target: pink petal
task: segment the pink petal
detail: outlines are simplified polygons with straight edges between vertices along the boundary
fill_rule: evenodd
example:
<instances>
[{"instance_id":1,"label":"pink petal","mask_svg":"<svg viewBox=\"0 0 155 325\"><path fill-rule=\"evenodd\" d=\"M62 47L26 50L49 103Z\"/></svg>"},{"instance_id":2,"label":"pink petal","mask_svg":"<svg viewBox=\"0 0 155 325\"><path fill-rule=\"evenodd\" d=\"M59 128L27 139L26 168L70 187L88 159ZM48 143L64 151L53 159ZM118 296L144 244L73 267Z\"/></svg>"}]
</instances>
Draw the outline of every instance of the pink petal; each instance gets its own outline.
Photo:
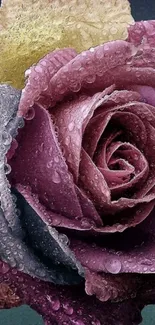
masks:
<instances>
[{"instance_id":1,"label":"pink petal","mask_svg":"<svg viewBox=\"0 0 155 325\"><path fill-rule=\"evenodd\" d=\"M139 288L140 288L141 282L139 278L134 275L125 274L117 275L113 274L97 273L86 269L86 278L85 289L87 294L91 296L94 295L101 301L104 302L110 300L116 301L118 303L119 299L121 301L131 297L136 294ZM117 269L117 265L116 263L116 267L114 273ZM109 269L110 267L110 262L109 264ZM107 262L107 266L108 268L108 264ZM121 263L120 266L121 268Z\"/></svg>"},{"instance_id":2,"label":"pink petal","mask_svg":"<svg viewBox=\"0 0 155 325\"><path fill-rule=\"evenodd\" d=\"M60 144L60 146L63 152L70 170L74 176L74 177L77 182L78 177L80 157L82 138L83 133L86 126L93 114L95 109L102 104L104 97L108 91L108 89L101 93L98 93L91 97L81 96L74 100L65 102L66 103L61 104L55 108L52 112L54 116L54 120L58 129L58 137Z\"/></svg>"},{"instance_id":3,"label":"pink petal","mask_svg":"<svg viewBox=\"0 0 155 325\"><path fill-rule=\"evenodd\" d=\"M12 169L11 177L14 184L19 183L23 185L29 185L31 188L33 193L38 195L40 201L45 204L45 206L56 212L73 219L75 216L82 217L82 212L75 192L73 180L68 172L68 169L64 158L60 150L57 138L48 112L40 107L36 107L35 112L35 118L30 121L27 121L25 126L21 133L20 138L19 145L16 151L16 154L10 162Z\"/></svg>"},{"instance_id":4,"label":"pink petal","mask_svg":"<svg viewBox=\"0 0 155 325\"><path fill-rule=\"evenodd\" d=\"M128 41L132 43L137 46L143 44L148 44L152 47L154 47L155 37L155 22L154 20L151 20L147 21L135 22L135 24L130 26L128 29Z\"/></svg>"},{"instance_id":5,"label":"pink petal","mask_svg":"<svg viewBox=\"0 0 155 325\"><path fill-rule=\"evenodd\" d=\"M129 90L129 88L134 91L135 91L140 94L140 95L143 100L144 101L149 104L153 106L155 106L155 88L147 86L134 85L130 87L128 87Z\"/></svg>"},{"instance_id":6,"label":"pink petal","mask_svg":"<svg viewBox=\"0 0 155 325\"><path fill-rule=\"evenodd\" d=\"M98 115L97 115L91 119L86 128L83 139L83 147L92 159L97 147L99 141L112 116L113 116L113 113L102 113Z\"/></svg>"},{"instance_id":7,"label":"pink petal","mask_svg":"<svg viewBox=\"0 0 155 325\"><path fill-rule=\"evenodd\" d=\"M91 159L85 151L86 150L82 149L81 152L80 172L80 180L83 184L84 188L88 191L89 191L92 196L94 201L100 206L104 206L106 203L110 202L110 191L106 182L103 176Z\"/></svg>"},{"instance_id":8,"label":"pink petal","mask_svg":"<svg viewBox=\"0 0 155 325\"><path fill-rule=\"evenodd\" d=\"M45 321L45 324L52 325L64 325L68 324L77 325L100 325L104 324L113 325L119 325L120 321L125 325L131 325L129 324L137 325L141 319L140 312L145 301L145 296L139 302L135 300L117 303L103 303L99 301L94 297L91 297L85 294L83 286L56 286L30 277L14 269L7 268L7 264L1 262L0 265L1 283L0 292L0 296L2 299L2 289L5 287L12 291L12 297L14 293L14 302L12 298L12 306L16 306L18 304L28 304L40 314L42 315ZM6 301L5 308L10 308L9 301ZM144 289L141 293L144 294ZM149 288L148 284L147 288Z\"/></svg>"},{"instance_id":9,"label":"pink petal","mask_svg":"<svg viewBox=\"0 0 155 325\"><path fill-rule=\"evenodd\" d=\"M44 57L35 65L25 72L25 76L29 78L28 79L25 87L22 93L21 100L19 106L19 115L25 115L29 107L34 105L34 103L38 102L47 107L50 105L49 86L49 82L51 78L55 75L60 68L65 65L76 56L76 51L70 48L60 50L56 50L48 54Z\"/></svg>"}]
</instances>

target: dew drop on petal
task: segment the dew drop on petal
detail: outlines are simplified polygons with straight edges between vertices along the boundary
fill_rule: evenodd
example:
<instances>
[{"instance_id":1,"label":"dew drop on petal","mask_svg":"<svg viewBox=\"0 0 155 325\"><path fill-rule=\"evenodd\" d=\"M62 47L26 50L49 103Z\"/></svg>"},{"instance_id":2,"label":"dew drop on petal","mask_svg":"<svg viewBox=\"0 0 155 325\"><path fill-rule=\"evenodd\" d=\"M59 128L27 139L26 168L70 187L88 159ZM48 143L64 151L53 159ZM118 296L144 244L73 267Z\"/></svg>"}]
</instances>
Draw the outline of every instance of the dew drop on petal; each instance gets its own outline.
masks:
<instances>
[{"instance_id":1,"label":"dew drop on petal","mask_svg":"<svg viewBox=\"0 0 155 325\"><path fill-rule=\"evenodd\" d=\"M56 156L55 155L54 160L57 164L59 162L59 158L60 157Z\"/></svg>"},{"instance_id":2,"label":"dew drop on petal","mask_svg":"<svg viewBox=\"0 0 155 325\"><path fill-rule=\"evenodd\" d=\"M84 217L81 221L81 224L82 228L90 228L91 224L90 224L89 220L88 220L85 218Z\"/></svg>"},{"instance_id":3,"label":"dew drop on petal","mask_svg":"<svg viewBox=\"0 0 155 325\"><path fill-rule=\"evenodd\" d=\"M73 320L72 318L71 323L71 324L76 325L85 325L85 323L83 321L79 320Z\"/></svg>"},{"instance_id":4,"label":"dew drop on petal","mask_svg":"<svg viewBox=\"0 0 155 325\"><path fill-rule=\"evenodd\" d=\"M68 315L72 315L74 311L72 307L71 306L70 307L68 303L64 303L63 306L64 312Z\"/></svg>"},{"instance_id":5,"label":"dew drop on petal","mask_svg":"<svg viewBox=\"0 0 155 325\"><path fill-rule=\"evenodd\" d=\"M35 111L33 107L29 108L29 109L26 114L25 117L26 120L30 120L34 118L35 115Z\"/></svg>"},{"instance_id":6,"label":"dew drop on petal","mask_svg":"<svg viewBox=\"0 0 155 325\"><path fill-rule=\"evenodd\" d=\"M46 165L48 169L52 167L53 165L53 161L51 161L47 162L47 165Z\"/></svg>"},{"instance_id":7,"label":"dew drop on petal","mask_svg":"<svg viewBox=\"0 0 155 325\"><path fill-rule=\"evenodd\" d=\"M4 168L5 172L6 175L10 174L11 170L11 166L9 164L5 164Z\"/></svg>"},{"instance_id":8,"label":"dew drop on petal","mask_svg":"<svg viewBox=\"0 0 155 325\"><path fill-rule=\"evenodd\" d=\"M57 171L53 171L52 176L51 177L53 182L57 184L58 184L62 181L61 180L59 173Z\"/></svg>"},{"instance_id":9,"label":"dew drop on petal","mask_svg":"<svg viewBox=\"0 0 155 325\"><path fill-rule=\"evenodd\" d=\"M73 131L74 127L74 122L70 122L68 126L69 131Z\"/></svg>"},{"instance_id":10,"label":"dew drop on petal","mask_svg":"<svg viewBox=\"0 0 155 325\"><path fill-rule=\"evenodd\" d=\"M67 236L64 234L60 234L59 236L59 240L64 244L66 245L69 244L69 240Z\"/></svg>"},{"instance_id":11,"label":"dew drop on petal","mask_svg":"<svg viewBox=\"0 0 155 325\"><path fill-rule=\"evenodd\" d=\"M120 272L121 270L121 268L122 266L120 261L116 259L111 259L110 261L110 259L106 261L105 266L108 272L113 273L111 274L116 274Z\"/></svg>"},{"instance_id":12,"label":"dew drop on petal","mask_svg":"<svg viewBox=\"0 0 155 325\"><path fill-rule=\"evenodd\" d=\"M49 296L47 296L48 301L51 303L52 308L54 311L58 311L60 308L60 302L58 298L56 297L52 298Z\"/></svg>"},{"instance_id":13,"label":"dew drop on petal","mask_svg":"<svg viewBox=\"0 0 155 325\"><path fill-rule=\"evenodd\" d=\"M96 321L92 321L91 324L92 325L101 325L100 321L98 320L94 320Z\"/></svg>"},{"instance_id":14,"label":"dew drop on petal","mask_svg":"<svg viewBox=\"0 0 155 325\"><path fill-rule=\"evenodd\" d=\"M2 275L3 274L4 274L8 272L10 270L10 266L8 264L4 263L3 264L1 268Z\"/></svg>"},{"instance_id":15,"label":"dew drop on petal","mask_svg":"<svg viewBox=\"0 0 155 325\"><path fill-rule=\"evenodd\" d=\"M4 144L5 145L9 145L11 143L12 139L11 135L7 132L5 130L2 135L2 140Z\"/></svg>"},{"instance_id":16,"label":"dew drop on petal","mask_svg":"<svg viewBox=\"0 0 155 325\"><path fill-rule=\"evenodd\" d=\"M38 146L38 150L41 152L43 152L44 148L44 143L42 143ZM50 147L50 149L51 149L51 148Z\"/></svg>"}]
</instances>

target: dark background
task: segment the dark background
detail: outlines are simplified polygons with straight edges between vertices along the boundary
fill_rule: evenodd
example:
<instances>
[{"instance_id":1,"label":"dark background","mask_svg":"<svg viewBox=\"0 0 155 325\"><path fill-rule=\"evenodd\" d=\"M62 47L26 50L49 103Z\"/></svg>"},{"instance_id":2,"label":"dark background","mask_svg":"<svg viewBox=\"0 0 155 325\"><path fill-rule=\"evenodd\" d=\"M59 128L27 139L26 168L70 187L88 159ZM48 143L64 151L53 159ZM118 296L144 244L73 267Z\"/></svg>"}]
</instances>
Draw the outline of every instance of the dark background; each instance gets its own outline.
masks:
<instances>
[{"instance_id":1,"label":"dark background","mask_svg":"<svg viewBox=\"0 0 155 325\"><path fill-rule=\"evenodd\" d=\"M1 310L0 313L0 325L43 325L43 322L41 317L34 311L27 306L21 306L23 307L14 308L10 310ZM132 14L133 16L136 21L140 20L144 20L155 19L155 0L130 0L132 10ZM142 311L143 317L143 321L141 325L155 325L155 306L148 306Z\"/></svg>"}]
</instances>

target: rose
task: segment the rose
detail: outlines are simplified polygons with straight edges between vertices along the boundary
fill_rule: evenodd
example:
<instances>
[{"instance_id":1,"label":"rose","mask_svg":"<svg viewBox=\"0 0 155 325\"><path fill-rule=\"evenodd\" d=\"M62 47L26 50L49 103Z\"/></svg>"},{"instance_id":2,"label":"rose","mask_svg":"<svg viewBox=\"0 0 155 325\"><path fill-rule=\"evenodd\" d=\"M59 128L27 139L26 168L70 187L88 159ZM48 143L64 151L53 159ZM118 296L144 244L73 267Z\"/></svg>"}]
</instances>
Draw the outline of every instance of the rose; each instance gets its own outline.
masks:
<instances>
[{"instance_id":1,"label":"rose","mask_svg":"<svg viewBox=\"0 0 155 325\"><path fill-rule=\"evenodd\" d=\"M27 84L22 94L19 110L21 115L27 112L30 105L28 120L36 115L34 122L27 124L28 131L23 141L23 145L18 154L28 167L29 173L25 177L24 185L29 185L31 177L32 191L38 194L46 190L46 196L41 193L43 202L51 200L48 205L55 213L62 213L64 217L72 218L72 225L68 225L67 221L61 217L61 227L76 229L87 229L94 233L122 231L143 221L150 213L154 205L155 194L154 189L154 156L153 151L155 147L154 130L155 122L153 100L150 92L154 93L154 89L148 86L152 84L153 80L147 80L154 58L152 49L150 55L150 39L144 39L141 46L142 34L137 41L136 34L142 27L138 25L130 28L128 42L122 41L116 41L96 47L77 55L74 50L68 49L53 52L44 57L41 61L26 72ZM42 129L41 120L47 125L50 118L54 123L49 128L46 149L50 153L43 154L46 161L46 177L43 173L38 179L37 170L31 169L31 163L35 164L38 157L35 153L32 162L28 160L33 148L26 146L30 141L31 127L37 135L36 122ZM15 160L14 165L16 182L21 183L21 178L23 174L21 170L21 159ZM148 33L154 28L154 23L146 23L142 25L147 29ZM37 144L32 142L32 146L45 145L43 136ZM33 178L37 177L37 185L33 186ZM44 111L43 107L49 110L49 114ZM41 130L38 130L38 139ZM51 74L51 61L53 70Z\"/></svg>"},{"instance_id":2,"label":"rose","mask_svg":"<svg viewBox=\"0 0 155 325\"><path fill-rule=\"evenodd\" d=\"M23 272L57 284L77 284L84 276L86 293L97 297L102 303L95 300L94 309L90 312L92 301L81 292L83 284L78 286L79 292L74 296L72 287L65 292L63 287L45 284L39 280L32 280L26 275L22 275L20 286L27 298L28 286L33 282L35 295L41 296L43 306L41 311L49 323L57 321L58 325L67 322L71 324L113 324L120 321L130 324L136 324L141 320L136 318L122 319L122 308L141 308L146 302L154 300L154 279L150 275L154 270L154 221L151 212L154 206L154 110L154 49L152 45L154 38L154 22L142 22L130 27L128 40L111 42L85 52L77 56L73 50L63 50L49 54L27 72L28 80L19 104L18 116L25 116L27 120L23 129L19 133L7 154L8 161L12 169L9 178L16 201L16 207L22 212L17 219L4 175L1 171L1 216L2 234L7 236L1 245L3 249L2 254L12 267L16 266ZM14 105L8 101L15 97L16 92L3 86L1 90L1 97L7 98L4 106L7 113L2 125L6 128L2 135L3 151L10 141L9 132L15 138L17 125L20 120L8 109ZM4 283L9 283L18 294L15 300L19 300L20 295L17 283L20 273L14 269L9 270L7 264L1 263L1 270L7 275L2 277ZM102 302L109 300L120 301L126 298L128 302L107 305ZM53 76L49 70L52 61L57 63L53 70ZM81 311L74 301L81 298ZM30 297L31 303L38 307L35 298ZM106 307L106 316L100 310ZM109 307L114 310L110 317ZM5 250L4 242L8 242ZM52 307L52 313L48 310Z\"/></svg>"}]
</instances>

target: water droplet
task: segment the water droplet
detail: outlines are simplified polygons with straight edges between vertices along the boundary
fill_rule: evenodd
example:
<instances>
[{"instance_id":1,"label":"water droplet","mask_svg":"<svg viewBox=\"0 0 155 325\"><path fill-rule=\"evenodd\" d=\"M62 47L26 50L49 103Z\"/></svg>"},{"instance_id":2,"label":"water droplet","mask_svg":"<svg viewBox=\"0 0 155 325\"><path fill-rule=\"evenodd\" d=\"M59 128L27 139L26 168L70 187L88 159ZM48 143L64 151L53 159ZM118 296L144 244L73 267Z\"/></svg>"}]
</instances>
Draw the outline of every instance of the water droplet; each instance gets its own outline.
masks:
<instances>
[{"instance_id":1,"label":"water droplet","mask_svg":"<svg viewBox=\"0 0 155 325\"><path fill-rule=\"evenodd\" d=\"M38 146L38 150L41 152L43 152L44 148L44 143L42 143Z\"/></svg>"},{"instance_id":2,"label":"water droplet","mask_svg":"<svg viewBox=\"0 0 155 325\"><path fill-rule=\"evenodd\" d=\"M62 181L61 180L60 176L57 171L53 171L53 173L51 177L52 177L52 181L57 184L58 184Z\"/></svg>"},{"instance_id":3,"label":"water droplet","mask_svg":"<svg viewBox=\"0 0 155 325\"><path fill-rule=\"evenodd\" d=\"M67 236L64 234L60 234L59 236L59 240L64 244L66 245L69 244L69 240Z\"/></svg>"},{"instance_id":4,"label":"water droplet","mask_svg":"<svg viewBox=\"0 0 155 325\"><path fill-rule=\"evenodd\" d=\"M64 303L63 306L64 312L68 315L72 315L74 311L72 307L71 306L70 307L68 303Z\"/></svg>"},{"instance_id":5,"label":"water droplet","mask_svg":"<svg viewBox=\"0 0 155 325\"><path fill-rule=\"evenodd\" d=\"M104 51L108 51L109 50L109 46L110 45L106 44L104 46Z\"/></svg>"},{"instance_id":6,"label":"water droplet","mask_svg":"<svg viewBox=\"0 0 155 325\"><path fill-rule=\"evenodd\" d=\"M38 73L42 73L43 72L43 68L41 66L37 65L38 66L35 66L34 70Z\"/></svg>"},{"instance_id":7,"label":"water droplet","mask_svg":"<svg viewBox=\"0 0 155 325\"><path fill-rule=\"evenodd\" d=\"M28 78L31 72L31 69L27 69L25 72L25 78Z\"/></svg>"},{"instance_id":8,"label":"water droplet","mask_svg":"<svg viewBox=\"0 0 155 325\"><path fill-rule=\"evenodd\" d=\"M65 144L68 146L70 142L70 137L68 135L65 139Z\"/></svg>"},{"instance_id":9,"label":"water droplet","mask_svg":"<svg viewBox=\"0 0 155 325\"><path fill-rule=\"evenodd\" d=\"M56 297L51 297L47 295L47 298L48 300L51 304L52 308L54 311L58 311L60 308L60 302L58 298Z\"/></svg>"},{"instance_id":10,"label":"water droplet","mask_svg":"<svg viewBox=\"0 0 155 325\"><path fill-rule=\"evenodd\" d=\"M23 118L19 118L18 121L18 128L23 128L25 126L25 122Z\"/></svg>"},{"instance_id":11,"label":"water droplet","mask_svg":"<svg viewBox=\"0 0 155 325\"><path fill-rule=\"evenodd\" d=\"M93 47L89 49L90 52L94 52L95 51L95 47L94 49Z\"/></svg>"},{"instance_id":12,"label":"water droplet","mask_svg":"<svg viewBox=\"0 0 155 325\"><path fill-rule=\"evenodd\" d=\"M94 74L92 75L88 75L85 79L85 80L87 83L91 83L95 82L96 78L96 75Z\"/></svg>"},{"instance_id":13,"label":"water droplet","mask_svg":"<svg viewBox=\"0 0 155 325\"><path fill-rule=\"evenodd\" d=\"M10 269L10 266L7 264L3 264L1 268L1 270L2 274L3 274L7 273Z\"/></svg>"},{"instance_id":14,"label":"water droplet","mask_svg":"<svg viewBox=\"0 0 155 325\"><path fill-rule=\"evenodd\" d=\"M107 260L105 264L105 269L106 267L107 271L113 274L116 274L120 272L121 270L121 268L122 266L120 261L116 259L112 259L110 260L111 259Z\"/></svg>"},{"instance_id":15,"label":"water droplet","mask_svg":"<svg viewBox=\"0 0 155 325\"><path fill-rule=\"evenodd\" d=\"M79 320L77 320L71 319L71 324L76 325L85 325L83 321Z\"/></svg>"},{"instance_id":16,"label":"water droplet","mask_svg":"<svg viewBox=\"0 0 155 325\"><path fill-rule=\"evenodd\" d=\"M134 158L136 161L139 159L139 156L136 154L135 153Z\"/></svg>"},{"instance_id":17,"label":"water droplet","mask_svg":"<svg viewBox=\"0 0 155 325\"><path fill-rule=\"evenodd\" d=\"M59 162L59 158L60 157L56 156L55 155L54 160L57 164Z\"/></svg>"},{"instance_id":18,"label":"water droplet","mask_svg":"<svg viewBox=\"0 0 155 325\"><path fill-rule=\"evenodd\" d=\"M82 228L90 228L91 226L90 221L88 219L84 218L81 220L81 224Z\"/></svg>"},{"instance_id":19,"label":"water droplet","mask_svg":"<svg viewBox=\"0 0 155 325\"><path fill-rule=\"evenodd\" d=\"M53 161L52 160L48 162L46 166L48 167L46 168L51 168L53 165Z\"/></svg>"},{"instance_id":20,"label":"water droplet","mask_svg":"<svg viewBox=\"0 0 155 325\"><path fill-rule=\"evenodd\" d=\"M24 269L24 264L19 264L18 266L18 270L21 271L25 270Z\"/></svg>"},{"instance_id":21,"label":"water droplet","mask_svg":"<svg viewBox=\"0 0 155 325\"><path fill-rule=\"evenodd\" d=\"M7 163L4 167L5 173L6 175L10 173L11 171L11 166L8 164Z\"/></svg>"},{"instance_id":22,"label":"water droplet","mask_svg":"<svg viewBox=\"0 0 155 325\"><path fill-rule=\"evenodd\" d=\"M69 131L73 131L74 127L74 122L73 121L69 123L68 127Z\"/></svg>"},{"instance_id":23,"label":"water droplet","mask_svg":"<svg viewBox=\"0 0 155 325\"><path fill-rule=\"evenodd\" d=\"M5 145L9 145L11 143L12 139L11 135L7 132L5 130L2 135L2 140Z\"/></svg>"},{"instance_id":24,"label":"water droplet","mask_svg":"<svg viewBox=\"0 0 155 325\"><path fill-rule=\"evenodd\" d=\"M24 116L26 120L32 120L33 119L35 115L35 111L33 107L30 107L27 112L25 116Z\"/></svg>"},{"instance_id":25,"label":"water droplet","mask_svg":"<svg viewBox=\"0 0 155 325\"><path fill-rule=\"evenodd\" d=\"M92 321L91 324L92 325L101 325L100 321L98 320L94 320L96 321Z\"/></svg>"},{"instance_id":26,"label":"water droplet","mask_svg":"<svg viewBox=\"0 0 155 325\"><path fill-rule=\"evenodd\" d=\"M40 268L41 269L38 269L35 271L38 276L42 278L44 278L46 275L46 273L44 269Z\"/></svg>"},{"instance_id":27,"label":"water droplet","mask_svg":"<svg viewBox=\"0 0 155 325\"><path fill-rule=\"evenodd\" d=\"M17 269L14 268L11 270L12 274L16 275L18 273Z\"/></svg>"},{"instance_id":28,"label":"water droplet","mask_svg":"<svg viewBox=\"0 0 155 325\"><path fill-rule=\"evenodd\" d=\"M69 85L70 90L74 92L78 92L81 88L81 83L76 81L76 84L75 82Z\"/></svg>"},{"instance_id":29,"label":"water droplet","mask_svg":"<svg viewBox=\"0 0 155 325\"><path fill-rule=\"evenodd\" d=\"M82 310L80 308L78 311L77 309L77 314L80 315L82 315Z\"/></svg>"}]
</instances>

